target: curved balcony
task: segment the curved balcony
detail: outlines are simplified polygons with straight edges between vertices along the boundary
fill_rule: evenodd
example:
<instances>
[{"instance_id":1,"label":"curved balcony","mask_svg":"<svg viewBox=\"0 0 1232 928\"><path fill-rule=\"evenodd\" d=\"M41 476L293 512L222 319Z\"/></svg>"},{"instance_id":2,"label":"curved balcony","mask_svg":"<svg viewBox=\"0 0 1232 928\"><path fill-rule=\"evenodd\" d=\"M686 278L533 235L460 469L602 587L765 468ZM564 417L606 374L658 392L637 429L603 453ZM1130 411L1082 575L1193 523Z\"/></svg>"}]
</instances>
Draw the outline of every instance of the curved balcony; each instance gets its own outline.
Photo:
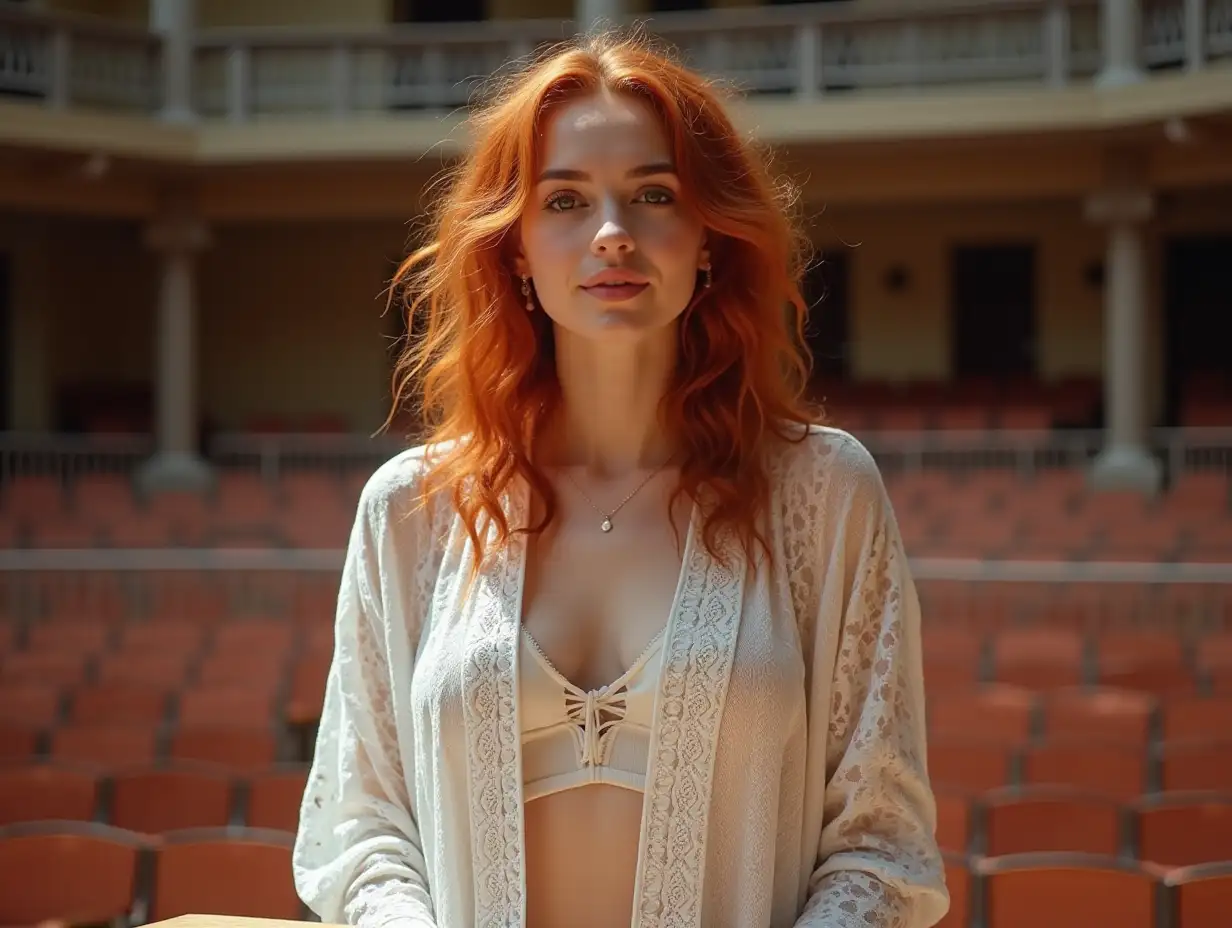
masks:
<instances>
[{"instance_id":1,"label":"curved balcony","mask_svg":"<svg viewBox=\"0 0 1232 928\"><path fill-rule=\"evenodd\" d=\"M994 0L990 2L942 2L925 8L866 4L760 7L663 14L644 21L650 31L678 49L686 60L750 96L801 100L941 88L1023 87L1044 89L1091 84L1106 65L1103 12L1097 0ZM574 30L562 20L512 20L463 24L395 26L371 32L293 28L202 31L194 36L190 59L191 102L199 116L243 123L264 116L340 116L404 110L450 111L471 101L494 73ZM0 6L0 96L61 108L71 107L156 115L163 105L167 55L162 37L146 30L103 21ZM1198 72L1232 56L1232 0L1146 0L1133 13L1140 18L1137 62L1147 71Z\"/></svg>"}]
</instances>

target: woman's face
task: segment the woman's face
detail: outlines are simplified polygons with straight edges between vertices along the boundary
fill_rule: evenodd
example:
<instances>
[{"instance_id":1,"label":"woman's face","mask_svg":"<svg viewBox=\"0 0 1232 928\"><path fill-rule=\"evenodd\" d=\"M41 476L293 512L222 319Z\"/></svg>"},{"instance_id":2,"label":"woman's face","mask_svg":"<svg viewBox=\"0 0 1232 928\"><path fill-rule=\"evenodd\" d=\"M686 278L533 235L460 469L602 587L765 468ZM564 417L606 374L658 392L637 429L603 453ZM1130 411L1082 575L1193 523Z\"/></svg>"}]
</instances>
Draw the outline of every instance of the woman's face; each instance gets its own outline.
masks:
<instances>
[{"instance_id":1,"label":"woman's face","mask_svg":"<svg viewBox=\"0 0 1232 928\"><path fill-rule=\"evenodd\" d=\"M696 290L699 270L708 263L702 224L693 211L685 206L668 139L649 105L635 97L599 93L562 104L548 120L543 138L542 167L521 218L517 274L530 276L536 303L559 326L581 336L596 337L615 331L646 333L670 325L686 309Z\"/></svg>"}]
</instances>

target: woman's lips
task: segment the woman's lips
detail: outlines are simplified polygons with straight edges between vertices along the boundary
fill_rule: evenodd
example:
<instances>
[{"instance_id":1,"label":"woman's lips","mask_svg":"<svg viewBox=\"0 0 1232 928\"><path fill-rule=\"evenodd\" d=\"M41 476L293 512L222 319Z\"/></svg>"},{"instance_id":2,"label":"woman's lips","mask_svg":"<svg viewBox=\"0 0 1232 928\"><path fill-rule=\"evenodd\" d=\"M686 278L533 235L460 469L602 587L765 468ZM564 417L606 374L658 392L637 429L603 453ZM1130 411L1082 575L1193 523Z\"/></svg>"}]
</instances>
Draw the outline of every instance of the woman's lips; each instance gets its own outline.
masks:
<instances>
[{"instance_id":1,"label":"woman's lips","mask_svg":"<svg viewBox=\"0 0 1232 928\"><path fill-rule=\"evenodd\" d=\"M650 285L646 283L624 283L620 284L612 283L610 284L598 284L583 288L585 292L599 300L606 302L621 302L632 298L643 292Z\"/></svg>"}]
</instances>

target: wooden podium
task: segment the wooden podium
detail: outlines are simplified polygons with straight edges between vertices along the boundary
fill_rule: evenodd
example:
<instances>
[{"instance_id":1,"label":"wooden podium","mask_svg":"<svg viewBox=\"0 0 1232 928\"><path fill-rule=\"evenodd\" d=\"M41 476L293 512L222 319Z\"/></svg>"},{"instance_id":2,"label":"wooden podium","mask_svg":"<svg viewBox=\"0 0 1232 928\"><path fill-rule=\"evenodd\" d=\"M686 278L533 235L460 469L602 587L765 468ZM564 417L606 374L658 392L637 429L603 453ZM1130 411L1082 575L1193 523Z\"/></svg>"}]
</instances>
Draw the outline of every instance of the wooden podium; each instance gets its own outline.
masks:
<instances>
[{"instance_id":1,"label":"wooden podium","mask_svg":"<svg viewBox=\"0 0 1232 928\"><path fill-rule=\"evenodd\" d=\"M343 926L335 926L321 925L321 923L277 920L220 915L185 915L149 925L145 928L304 928L309 925L318 928L343 928Z\"/></svg>"}]
</instances>

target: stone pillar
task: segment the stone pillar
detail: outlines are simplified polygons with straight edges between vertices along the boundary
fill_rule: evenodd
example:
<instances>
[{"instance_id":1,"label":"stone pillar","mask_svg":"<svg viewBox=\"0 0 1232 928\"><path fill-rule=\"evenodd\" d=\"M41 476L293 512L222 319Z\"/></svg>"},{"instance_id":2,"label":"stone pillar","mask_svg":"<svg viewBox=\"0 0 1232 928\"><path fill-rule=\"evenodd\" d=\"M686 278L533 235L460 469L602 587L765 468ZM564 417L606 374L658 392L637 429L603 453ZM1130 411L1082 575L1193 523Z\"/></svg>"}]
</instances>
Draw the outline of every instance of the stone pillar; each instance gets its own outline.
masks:
<instances>
[{"instance_id":1,"label":"stone pillar","mask_svg":"<svg viewBox=\"0 0 1232 928\"><path fill-rule=\"evenodd\" d=\"M1102 67L1096 78L1096 85L1100 87L1117 87L1134 83L1142 79L1143 73L1140 62L1141 36L1141 0L1101 0L1101 33L1103 57Z\"/></svg>"},{"instance_id":2,"label":"stone pillar","mask_svg":"<svg viewBox=\"0 0 1232 928\"><path fill-rule=\"evenodd\" d=\"M161 255L162 262L157 319L157 364L156 407L157 451L138 474L138 483L144 491L206 489L212 482L211 469L198 453L197 346L195 260L197 253L209 243L208 230L185 203L176 203L147 229L147 245Z\"/></svg>"},{"instance_id":3,"label":"stone pillar","mask_svg":"<svg viewBox=\"0 0 1232 928\"><path fill-rule=\"evenodd\" d=\"M1150 415L1147 399L1146 331L1147 261L1144 225L1153 212L1153 197L1147 189L1109 189L1091 197L1087 204L1087 217L1108 227L1104 280L1104 343L1105 445L1090 470L1090 484L1097 489L1129 489L1154 494L1161 484L1161 466L1146 446Z\"/></svg>"},{"instance_id":4,"label":"stone pillar","mask_svg":"<svg viewBox=\"0 0 1232 928\"><path fill-rule=\"evenodd\" d=\"M150 23L152 30L163 39L163 103L160 115L164 121L174 123L190 123L196 119L192 96L194 61L193 54L196 23L196 0L150 0Z\"/></svg>"},{"instance_id":5,"label":"stone pillar","mask_svg":"<svg viewBox=\"0 0 1232 928\"><path fill-rule=\"evenodd\" d=\"M599 27L615 25L624 12L624 5L621 0L575 0L575 13L577 29L579 33L585 33Z\"/></svg>"}]
</instances>

